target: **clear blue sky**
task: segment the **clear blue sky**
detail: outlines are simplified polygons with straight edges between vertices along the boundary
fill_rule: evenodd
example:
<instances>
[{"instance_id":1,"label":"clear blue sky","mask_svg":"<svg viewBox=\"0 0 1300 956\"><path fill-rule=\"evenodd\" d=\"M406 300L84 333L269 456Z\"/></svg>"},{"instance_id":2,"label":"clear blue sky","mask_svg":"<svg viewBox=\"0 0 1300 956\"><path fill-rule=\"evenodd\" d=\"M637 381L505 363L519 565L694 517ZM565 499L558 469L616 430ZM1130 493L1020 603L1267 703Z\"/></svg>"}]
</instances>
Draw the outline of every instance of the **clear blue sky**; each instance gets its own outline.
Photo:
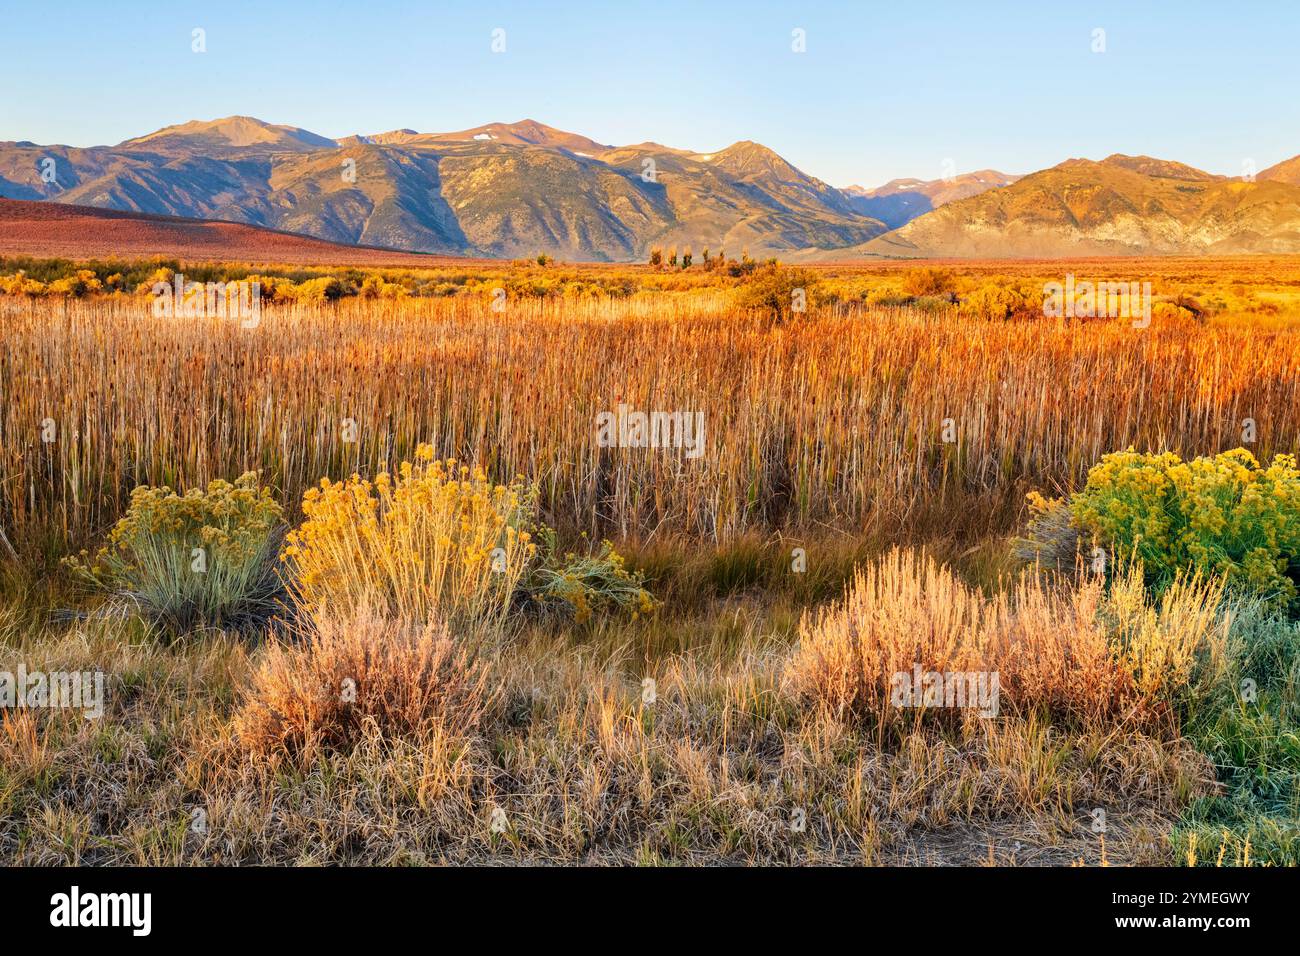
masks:
<instances>
[{"instance_id":1,"label":"clear blue sky","mask_svg":"<svg viewBox=\"0 0 1300 956\"><path fill-rule=\"evenodd\" d=\"M1259 169L1300 153L1300 5L1291 0L1214 2L814 2L674 2L390 2L383 0L176 3L0 0L0 139L81 145L111 144L174 123L241 113L334 136L404 127L439 132L528 117L614 144L654 141L708 152L744 138L765 143L807 172L838 186L909 176L937 179L949 158L958 172L982 168L1024 173L1076 156L1100 158L1113 152L1144 153L1235 176L1249 158ZM207 53L191 52L191 30L206 30ZM506 30L506 52L491 53L491 30ZM806 53L791 52L791 30L806 30ZM1105 29L1106 52L1091 52L1095 28Z\"/></svg>"}]
</instances>

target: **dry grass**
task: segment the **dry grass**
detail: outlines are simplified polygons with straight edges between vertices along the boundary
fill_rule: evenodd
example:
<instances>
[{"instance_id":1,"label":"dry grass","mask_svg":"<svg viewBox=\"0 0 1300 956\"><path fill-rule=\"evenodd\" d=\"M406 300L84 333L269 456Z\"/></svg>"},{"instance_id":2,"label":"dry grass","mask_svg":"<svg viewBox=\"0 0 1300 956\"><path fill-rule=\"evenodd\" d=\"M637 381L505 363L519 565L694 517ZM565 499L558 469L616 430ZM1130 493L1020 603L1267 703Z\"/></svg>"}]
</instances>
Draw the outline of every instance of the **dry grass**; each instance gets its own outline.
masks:
<instances>
[{"instance_id":1,"label":"dry grass","mask_svg":"<svg viewBox=\"0 0 1300 956\"><path fill-rule=\"evenodd\" d=\"M1007 532L1023 512L1024 491L1079 481L1103 453L1130 445L1203 454L1240 445L1243 419L1257 421L1259 458L1300 443L1300 336L1287 332L1191 325L1135 330L1128 323L982 322L959 315L855 307L820 310L778 328L731 312L727 294L708 290L691 295L616 301L517 300L499 315L481 298L268 308L259 327L152 319L136 301L0 301L0 380L12 383L0 409L0 511L3 528L28 559L67 553L116 521L137 483L191 487L258 468L291 515L317 480L390 471L422 441L499 479L522 474L538 482L545 517L562 528L631 539L672 532L725 540L748 529L829 527L925 537ZM702 458L596 446L594 416L623 402L633 408L705 412L707 448ZM55 423L54 442L41 441L44 421ZM356 425L356 442L344 441L348 419ZM944 442L944 419L951 419L953 442Z\"/></svg>"},{"instance_id":2,"label":"dry grass","mask_svg":"<svg viewBox=\"0 0 1300 956\"><path fill-rule=\"evenodd\" d=\"M298 644L274 644L264 650L245 702L233 725L242 745L258 755L312 757L322 750L348 750L367 735L408 738L418 744L439 733L458 739L474 733L491 696L483 669L464 647L455 645L445 624L428 623L417 626L383 618L363 607L348 617L317 616Z\"/></svg>"},{"instance_id":3,"label":"dry grass","mask_svg":"<svg viewBox=\"0 0 1300 956\"><path fill-rule=\"evenodd\" d=\"M1186 323L983 322L947 305L930 310L881 306L905 268L838 273L822 284L834 300L779 326L734 310L732 290L699 275L639 274L627 298L511 298L502 314L480 295L267 307L259 326L152 319L139 299L0 301L0 523L32 592L0 607L0 668L104 670L109 698L100 721L61 711L8 713L0 726L0 859L14 863L896 863L1179 862L1165 836L1192 800L1214 792L1214 768L1181 733L1180 704L1197 660L1222 661L1226 653L1214 586L1185 580L1154 602L1135 581L1000 581L1026 491L1076 483L1103 453L1130 445L1198 455L1241 445L1241 419L1256 419L1259 458L1300 446L1300 337L1282 328ZM67 594L32 572L103 536L141 483L187 489L256 469L297 525L304 493L325 477L369 493L421 445L497 479L536 482L542 519L562 532L614 537L665 604L650 620L528 620L500 641L432 612L456 604L453 548L439 577L381 565L420 523L424 543L453 527L422 513L372 553L350 538L317 567L326 598L336 569L365 587L304 624L300 641L255 643L212 632L160 646L137 620L92 616L49 621ZM998 718L891 708L888 681L917 662L930 671L998 669L1001 699ZM706 413L704 457L596 446L594 416L617 406ZM868 556L889 541L922 544L969 574L902 551L877 564ZM1230 273L1181 262L1178 288L1223 287ZM352 615L385 574L391 595ZM988 276L950 265L960 292ZM1006 274L1036 277L1042 265L1004 264ZM1094 832L1094 810L1106 810L1107 832ZM481 562L487 536L466 548Z\"/></svg>"},{"instance_id":4,"label":"dry grass","mask_svg":"<svg viewBox=\"0 0 1300 956\"><path fill-rule=\"evenodd\" d=\"M1189 683L1197 653L1213 654L1224 636L1216 627L1221 589L1195 581L1180 581L1156 605L1144 590L1140 572L1130 570L1108 586L1095 575L1068 589L1027 574L1006 590L989 598L960 581L951 571L914 552L898 550L857 573L843 601L805 620L788 676L796 694L837 719L864 722L883 741L901 725L915 727L941 716L963 716L949 704L900 703L895 690L897 675L918 672L998 676L998 708L1023 716L1046 715L1056 724L1099 727L1170 722L1173 702ZM969 702L965 716L976 708Z\"/></svg>"},{"instance_id":5,"label":"dry grass","mask_svg":"<svg viewBox=\"0 0 1300 956\"><path fill-rule=\"evenodd\" d=\"M1031 717L982 722L963 740L917 728L884 750L858 728L794 706L780 692L784 646L753 629L739 650L695 652L650 662L624 647L537 631L485 661L501 697L478 725L434 722L420 735L384 733L376 722L358 723L350 744L293 760L268 759L242 746L238 689L256 686L270 648L249 659L214 641L132 652L124 643L97 659L111 673L110 710L100 723L57 714L37 716L11 736L0 735L0 856L14 864L453 863L893 863L982 862L989 848L1025 863L1096 859L1100 848L1089 815L1094 807L1108 808L1111 860L1171 860L1163 835L1190 796L1206 791L1210 767L1186 742L1131 730L1066 730ZM85 635L43 637L40 646L56 654ZM644 677L657 682L654 704L643 700ZM296 657L296 675L320 665ZM208 675L186 687L179 674ZM1157 833L1154 849L1136 834Z\"/></svg>"}]
</instances>

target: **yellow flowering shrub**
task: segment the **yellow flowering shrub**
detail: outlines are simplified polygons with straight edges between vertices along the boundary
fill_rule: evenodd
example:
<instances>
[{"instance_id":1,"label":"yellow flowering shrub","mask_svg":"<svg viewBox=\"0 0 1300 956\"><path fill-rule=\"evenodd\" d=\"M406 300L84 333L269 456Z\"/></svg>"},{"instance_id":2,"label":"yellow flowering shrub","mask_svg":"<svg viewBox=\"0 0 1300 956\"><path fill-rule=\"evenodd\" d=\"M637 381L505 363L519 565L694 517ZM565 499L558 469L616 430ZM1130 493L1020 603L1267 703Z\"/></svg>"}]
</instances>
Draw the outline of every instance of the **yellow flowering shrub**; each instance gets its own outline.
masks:
<instances>
[{"instance_id":1,"label":"yellow flowering shrub","mask_svg":"<svg viewBox=\"0 0 1300 956\"><path fill-rule=\"evenodd\" d=\"M626 570L625 561L609 541L604 541L597 552L585 555L569 552L560 558L553 531L544 528L543 537L547 545L547 561L532 573L526 585L529 594L539 607L546 611L561 609L569 612L577 623L585 623L595 611L622 611L634 621L658 610L658 603L645 587L643 575Z\"/></svg>"},{"instance_id":2,"label":"yellow flowering shrub","mask_svg":"<svg viewBox=\"0 0 1300 956\"><path fill-rule=\"evenodd\" d=\"M28 277L24 270L20 270L15 273L0 276L0 292L11 295L41 296L47 292L47 287L44 283Z\"/></svg>"},{"instance_id":3,"label":"yellow flowering shrub","mask_svg":"<svg viewBox=\"0 0 1300 956\"><path fill-rule=\"evenodd\" d=\"M501 625L536 552L529 529L534 507L532 492L518 481L508 485L492 484L482 471L434 460L431 446L420 445L413 462L403 462L397 474L380 473L372 481L355 475L341 482L322 481L303 496L304 524L288 535L281 557L292 571L291 591L298 605L312 614L324 609L350 614L366 606L408 621L446 620L461 625Z\"/></svg>"},{"instance_id":4,"label":"yellow flowering shrub","mask_svg":"<svg viewBox=\"0 0 1300 956\"><path fill-rule=\"evenodd\" d=\"M103 290L103 285L93 270L80 269L74 275L56 279L48 284L47 291L53 295L76 296L97 293Z\"/></svg>"},{"instance_id":5,"label":"yellow flowering shrub","mask_svg":"<svg viewBox=\"0 0 1300 956\"><path fill-rule=\"evenodd\" d=\"M67 563L85 579L130 600L146 614L181 630L200 625L242 627L262 623L277 609L281 588L275 562L282 511L268 489L258 487L257 474L249 471L233 482L214 480L204 489L192 489L182 495L167 487L135 487L127 512L112 529L107 544L91 561L86 552Z\"/></svg>"},{"instance_id":6,"label":"yellow flowering shrub","mask_svg":"<svg viewBox=\"0 0 1300 956\"><path fill-rule=\"evenodd\" d=\"M322 303L337 300L345 294L345 285L335 276L324 276L307 280L298 284L294 292L294 297L298 302L309 303Z\"/></svg>"},{"instance_id":7,"label":"yellow flowering shrub","mask_svg":"<svg viewBox=\"0 0 1300 956\"><path fill-rule=\"evenodd\" d=\"M945 296L955 291L957 278L953 270L936 267L924 266L905 272L902 281L903 292L914 297L931 296Z\"/></svg>"},{"instance_id":8,"label":"yellow flowering shrub","mask_svg":"<svg viewBox=\"0 0 1300 956\"><path fill-rule=\"evenodd\" d=\"M811 307L815 301L815 292L820 283L820 277L811 270L787 266L771 261L754 270L748 279L736 289L734 294L737 308L762 312L779 323L792 319L799 310Z\"/></svg>"},{"instance_id":9,"label":"yellow flowering shrub","mask_svg":"<svg viewBox=\"0 0 1300 956\"><path fill-rule=\"evenodd\" d=\"M1071 499L1071 512L1078 527L1112 549L1118 558L1141 561L1149 580L1164 585L1186 567L1225 577L1229 584L1244 587L1284 606L1296 602L1295 572L1300 568L1300 471L1293 455L1279 455L1265 468L1244 448L1185 462L1174 453L1144 454L1129 450L1107 455L1090 471L1085 488Z\"/></svg>"}]
</instances>

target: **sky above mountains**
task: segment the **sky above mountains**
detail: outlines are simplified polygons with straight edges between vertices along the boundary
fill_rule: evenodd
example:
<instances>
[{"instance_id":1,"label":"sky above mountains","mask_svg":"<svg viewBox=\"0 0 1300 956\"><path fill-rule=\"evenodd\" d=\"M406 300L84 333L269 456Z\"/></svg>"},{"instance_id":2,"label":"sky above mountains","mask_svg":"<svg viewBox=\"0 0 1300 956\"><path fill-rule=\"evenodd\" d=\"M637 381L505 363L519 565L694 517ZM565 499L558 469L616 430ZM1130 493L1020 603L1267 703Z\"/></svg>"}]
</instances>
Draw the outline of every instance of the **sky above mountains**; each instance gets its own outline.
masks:
<instances>
[{"instance_id":1,"label":"sky above mountains","mask_svg":"<svg viewBox=\"0 0 1300 956\"><path fill-rule=\"evenodd\" d=\"M401 128L443 132L528 116L614 145L653 141L705 152L746 138L766 144L806 172L837 185L876 185L897 177L935 178L985 167L1024 173L1076 156L1098 159L1115 152L1170 157L1230 177L1295 155L1300 146L1300 58L1294 57L1300 6L1273 2L1091 3L894 3L658 2L654 4L357 2L101 3L70 0L56 10L39 4L7 4L5 56L0 59L0 139L85 146L116 143L145 130L198 118L245 114L304 127L332 138ZM204 53L193 52L195 29L203 30Z\"/></svg>"}]
</instances>

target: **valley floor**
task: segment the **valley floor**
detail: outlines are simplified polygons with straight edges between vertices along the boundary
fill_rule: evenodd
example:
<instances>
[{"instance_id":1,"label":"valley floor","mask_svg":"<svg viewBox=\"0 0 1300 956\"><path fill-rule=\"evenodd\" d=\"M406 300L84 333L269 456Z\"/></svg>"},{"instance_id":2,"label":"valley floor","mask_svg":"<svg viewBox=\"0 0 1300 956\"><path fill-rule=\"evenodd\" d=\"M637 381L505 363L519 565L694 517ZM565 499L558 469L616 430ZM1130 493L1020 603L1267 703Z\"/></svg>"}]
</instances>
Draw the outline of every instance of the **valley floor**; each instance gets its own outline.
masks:
<instances>
[{"instance_id":1,"label":"valley floor","mask_svg":"<svg viewBox=\"0 0 1300 956\"><path fill-rule=\"evenodd\" d=\"M76 711L9 711L0 726L0 858L14 864L436 864L443 863L1004 865L1294 863L1300 822L1277 805L1262 813L1253 801L1272 787L1294 788L1295 756L1283 753L1296 686L1280 685L1278 749L1248 773L1255 781L1236 792L1200 717L1181 727L1119 714L1077 721L1034 712L897 726L839 718L801 703L790 687L802 606L795 596L730 586L715 570L736 558L721 554L688 572L698 588L690 599L683 581L679 610L634 623L533 623L480 649L489 691L482 717L469 732L451 725L406 740L360 725L349 748L310 747L294 756L251 753L238 736L242 712L267 688L256 679L268 646L238 635L203 633L162 644L136 621L99 618L50 624L40 601L10 603L0 626L0 656L36 672L103 671L107 676L103 717L89 721Z\"/></svg>"},{"instance_id":2,"label":"valley floor","mask_svg":"<svg viewBox=\"0 0 1300 956\"><path fill-rule=\"evenodd\" d=\"M103 675L103 712L10 705L0 710L0 862L16 864L421 864L456 863L1032 865L1300 863L1300 630L1293 601L1300 547L1300 384L1293 273L1252 285L1252 262L1170 262L1151 323L1047 321L1030 306L1055 263L807 273L749 262L687 272L501 267L505 273L262 274L269 303L256 324L154 315L148 289L176 273L157 264L14 263L0 316L0 688L17 672ZM698 455L593 440L593 425L620 407L704 416ZM1000 675L1000 710L894 702L892 679L918 665L939 674ZM1018 540L1030 519L1063 561L1105 545L1101 566L1039 574ZM267 569L283 571L298 616L292 627L265 623ZM801 316L783 305L811 279L822 284ZM1150 581L1121 563L1139 542L1149 552ZM1135 513L1139 538L1101 537ZM201 277L239 282L254 273L242 268ZM215 549L195 571L196 541ZM386 601L374 615L354 597Z\"/></svg>"}]
</instances>

